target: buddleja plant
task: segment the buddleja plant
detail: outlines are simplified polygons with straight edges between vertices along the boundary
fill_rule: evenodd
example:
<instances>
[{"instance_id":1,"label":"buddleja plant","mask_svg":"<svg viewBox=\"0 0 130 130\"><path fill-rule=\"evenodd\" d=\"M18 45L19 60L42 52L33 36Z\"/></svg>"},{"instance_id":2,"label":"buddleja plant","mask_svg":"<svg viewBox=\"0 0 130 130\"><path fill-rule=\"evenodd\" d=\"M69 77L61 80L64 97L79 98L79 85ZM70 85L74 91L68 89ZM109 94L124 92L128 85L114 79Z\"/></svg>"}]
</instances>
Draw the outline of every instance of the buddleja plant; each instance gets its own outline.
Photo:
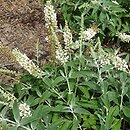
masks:
<instances>
[{"instance_id":1,"label":"buddleja plant","mask_svg":"<svg viewBox=\"0 0 130 130\"><path fill-rule=\"evenodd\" d=\"M84 14L81 15L81 26L80 30L79 37L76 41L73 41L72 33L68 26L67 21L64 28L62 32L64 40L64 43L61 44L57 34L58 29L55 11L50 1L48 1L45 6L45 14L46 26L48 30L48 34L47 39L48 43L54 50L50 50L51 59L51 63L43 67L43 69L40 68L31 61L26 55L21 53L17 48L12 51L12 55L22 68L23 67L27 72L24 74L22 74L20 81L12 87L9 91L1 85L0 88L1 98L0 113L1 125L2 129L15 130L15 129L20 130L85 130L89 129L98 130L118 130L122 129L125 130L130 119L130 115L129 114L130 110L129 106L130 94L129 85L130 87L130 71L127 64L129 57L127 55L125 59L121 58L118 50L113 52L102 48L101 43L99 38L94 38L98 32L96 25L92 25L87 29L84 28Z\"/></svg>"},{"instance_id":2,"label":"buddleja plant","mask_svg":"<svg viewBox=\"0 0 130 130\"><path fill-rule=\"evenodd\" d=\"M86 0L88 1L82 0L64 0L56 1L58 0L53 0L53 1L55 4L63 14L64 18L69 21L70 28L71 27L74 31L74 32L80 29L80 17L83 12L85 13L85 25L87 28L90 24L95 23L97 24L100 29L100 37L104 44L108 43L109 42L113 44L113 41L119 44L119 42L117 39L119 33L126 33L129 35L130 28L129 24L130 18L129 1L129 0L124 1L120 0Z\"/></svg>"}]
</instances>

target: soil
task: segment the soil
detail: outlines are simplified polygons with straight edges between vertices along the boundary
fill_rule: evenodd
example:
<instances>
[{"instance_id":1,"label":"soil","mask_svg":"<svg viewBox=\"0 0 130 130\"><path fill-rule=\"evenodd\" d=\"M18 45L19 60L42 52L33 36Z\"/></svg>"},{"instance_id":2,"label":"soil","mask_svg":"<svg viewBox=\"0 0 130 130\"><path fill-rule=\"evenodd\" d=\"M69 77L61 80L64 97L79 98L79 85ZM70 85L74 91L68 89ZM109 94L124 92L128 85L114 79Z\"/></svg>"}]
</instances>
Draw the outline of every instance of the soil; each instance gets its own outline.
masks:
<instances>
[{"instance_id":1,"label":"soil","mask_svg":"<svg viewBox=\"0 0 130 130\"><path fill-rule=\"evenodd\" d=\"M0 44L1 44L9 48L9 50L11 50L15 48L18 48L21 52L26 54L30 59L36 59L36 53L37 55L36 48L37 44L39 44L39 53L38 58L39 56L40 65L42 65L46 63L48 59L48 56L49 48L46 41L45 42L46 32L45 25L44 14L43 10L44 8L42 4L39 1L35 0L0 0ZM18 70L19 68L19 66L14 63L9 56L8 56L3 53L5 52L0 50L0 68L5 68ZM1 75L0 76L0 82L3 82L3 79Z\"/></svg>"}]
</instances>

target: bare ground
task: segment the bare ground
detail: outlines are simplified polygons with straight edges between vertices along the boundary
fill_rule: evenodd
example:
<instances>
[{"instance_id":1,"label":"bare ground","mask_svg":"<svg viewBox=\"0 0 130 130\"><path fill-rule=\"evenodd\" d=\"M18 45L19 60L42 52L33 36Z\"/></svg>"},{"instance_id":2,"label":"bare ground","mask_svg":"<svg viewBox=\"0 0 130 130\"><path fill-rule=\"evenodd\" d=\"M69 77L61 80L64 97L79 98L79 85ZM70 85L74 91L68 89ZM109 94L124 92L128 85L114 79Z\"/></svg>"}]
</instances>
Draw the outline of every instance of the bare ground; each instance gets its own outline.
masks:
<instances>
[{"instance_id":1,"label":"bare ground","mask_svg":"<svg viewBox=\"0 0 130 130\"><path fill-rule=\"evenodd\" d=\"M18 48L22 53L26 53L27 56L32 59L32 58L36 58L36 48L37 42L39 45L39 53L38 58L39 56L40 65L42 65L46 63L47 62L49 49L47 44L45 40L46 33L44 17L43 8L42 4L35 0L0 0L0 42L5 46L9 48L10 50L14 48ZM9 56L5 55L4 56L4 52L0 51L0 68L17 69L15 70L19 69L19 66L14 63ZM0 75L0 82L2 82L7 78L3 77L5 78L1 77L4 75Z\"/></svg>"}]
</instances>

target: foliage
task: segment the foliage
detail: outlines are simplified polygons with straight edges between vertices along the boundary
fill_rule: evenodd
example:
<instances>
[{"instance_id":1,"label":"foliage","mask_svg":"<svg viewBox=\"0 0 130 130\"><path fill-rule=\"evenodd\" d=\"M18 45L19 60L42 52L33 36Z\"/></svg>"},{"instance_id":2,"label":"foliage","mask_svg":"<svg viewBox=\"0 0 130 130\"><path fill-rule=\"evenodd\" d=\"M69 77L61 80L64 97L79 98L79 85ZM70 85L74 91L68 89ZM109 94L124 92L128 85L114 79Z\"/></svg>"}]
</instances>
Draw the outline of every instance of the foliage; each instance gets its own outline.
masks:
<instances>
[{"instance_id":1,"label":"foliage","mask_svg":"<svg viewBox=\"0 0 130 130\"><path fill-rule=\"evenodd\" d=\"M67 39L71 32L66 24L63 30L64 41L64 45L59 45L60 43L58 40L57 34L53 27L52 22L49 18L49 23L46 18L47 25L50 34L48 42L52 42L50 43L53 44L54 50L59 49L64 51L66 49L67 56L67 60L64 59L65 57L62 58L62 62L60 62L60 59L57 55L59 54L53 52L54 55L53 60L57 60L57 62L51 62L46 65L42 68L40 68L33 63L27 56L16 49L12 51L12 56L27 72L22 74L21 79L12 87L8 87L4 85L0 85L0 100L1 98L0 107L0 117L1 127L5 130L61 130L86 130L90 129L97 130L126 130L126 124L130 125L130 109L129 105L130 99L130 71L128 65L129 55L119 53L119 49L114 51L102 47L101 42L99 37L93 39L98 31L94 24L86 30L84 25L86 20L83 12L81 15L79 37L77 41L72 41L72 39ZM13 74L13 71L6 71L9 75L9 73ZM69 47L66 43L70 42ZM57 39L58 43L54 43ZM54 12L51 5L52 12ZM123 60L122 56L125 57ZM2 73L5 72L1 70ZM57 25L54 26L57 28ZM54 20L52 16L53 22Z\"/></svg>"},{"instance_id":2,"label":"foliage","mask_svg":"<svg viewBox=\"0 0 130 130\"><path fill-rule=\"evenodd\" d=\"M121 32L122 33L126 32L127 33L129 34L130 28L129 23L130 19L130 15L129 0L115 0L117 1L111 0L86 0L63 0L57 1L59 0L53 0L54 3L57 8L63 13L64 19L65 19L70 22L69 23L70 27L75 31L73 32L80 30L80 22L81 18L80 17L83 12L85 16L85 27L89 27L91 25L89 24L95 23L99 26L101 35L100 36L104 44L107 44L108 42L114 44L118 43L119 45L119 41L117 38L117 34Z\"/></svg>"}]
</instances>

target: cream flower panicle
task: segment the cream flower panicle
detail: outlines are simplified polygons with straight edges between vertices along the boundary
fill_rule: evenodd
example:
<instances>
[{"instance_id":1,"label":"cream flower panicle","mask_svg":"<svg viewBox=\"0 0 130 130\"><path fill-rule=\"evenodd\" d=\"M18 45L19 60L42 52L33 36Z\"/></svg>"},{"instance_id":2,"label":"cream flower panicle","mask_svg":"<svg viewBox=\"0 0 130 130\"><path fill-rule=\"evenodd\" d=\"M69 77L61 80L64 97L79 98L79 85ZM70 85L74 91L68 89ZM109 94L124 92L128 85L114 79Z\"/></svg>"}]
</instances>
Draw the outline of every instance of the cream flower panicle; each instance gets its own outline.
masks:
<instances>
[{"instance_id":1,"label":"cream flower panicle","mask_svg":"<svg viewBox=\"0 0 130 130\"><path fill-rule=\"evenodd\" d=\"M129 69L127 62L124 60L126 59L122 59L118 56L113 56L111 57L112 63L116 69L117 68L119 70L127 72Z\"/></svg>"},{"instance_id":2,"label":"cream flower panicle","mask_svg":"<svg viewBox=\"0 0 130 130\"><path fill-rule=\"evenodd\" d=\"M51 50L51 55L50 53L52 60L56 60L57 63L61 63L62 64L68 61L68 58L69 60L67 49L69 48L64 48L64 50L58 38L57 33L58 28L57 24L57 20L55 11L53 5L52 6L51 1L47 1L44 9L45 16L46 26L48 30L48 34L49 33L47 37L46 36L46 40L49 44L50 42L50 48L54 50ZM64 38L66 46L68 46L68 42L69 43L71 39L70 37L70 33L66 32L65 31L64 36L66 38ZM68 29L67 27L66 30Z\"/></svg>"},{"instance_id":3,"label":"cream flower panicle","mask_svg":"<svg viewBox=\"0 0 130 130\"><path fill-rule=\"evenodd\" d=\"M73 43L71 46L71 48L75 50L79 48L80 47L80 43L79 40L77 40L74 42Z\"/></svg>"},{"instance_id":4,"label":"cream flower panicle","mask_svg":"<svg viewBox=\"0 0 130 130\"><path fill-rule=\"evenodd\" d=\"M80 41L82 41L82 44L85 44L86 41L89 41L97 34L98 30L97 26L94 24L90 26L91 27L86 30L82 30L81 28L81 32L79 34L79 40L76 40L76 41L72 43L71 48L75 50L79 48L81 43Z\"/></svg>"},{"instance_id":5,"label":"cream flower panicle","mask_svg":"<svg viewBox=\"0 0 130 130\"><path fill-rule=\"evenodd\" d=\"M44 72L37 66L32 62L33 61L29 59L26 55L27 54L23 54L17 49L13 49L12 53L13 55L16 59L16 60L20 65L22 67L26 70L32 75L39 78L43 76L44 74Z\"/></svg>"},{"instance_id":6,"label":"cream flower panicle","mask_svg":"<svg viewBox=\"0 0 130 130\"><path fill-rule=\"evenodd\" d=\"M55 52L56 54L56 60L61 63L62 63L62 64L67 62L69 60L69 56L67 50L64 50L59 48L55 50L57 51Z\"/></svg>"},{"instance_id":7,"label":"cream flower panicle","mask_svg":"<svg viewBox=\"0 0 130 130\"><path fill-rule=\"evenodd\" d=\"M72 38L72 34L70 28L69 30L68 23L66 21L65 24L63 35L64 39L64 43L67 49L68 48L69 48L73 42Z\"/></svg>"},{"instance_id":8,"label":"cream flower panicle","mask_svg":"<svg viewBox=\"0 0 130 130\"><path fill-rule=\"evenodd\" d=\"M59 40L55 32L52 32L52 36L54 41L55 41L55 58L57 63L61 63L62 64L68 61L69 57L68 56L68 50L67 52L66 47L64 50L60 42L59 41Z\"/></svg>"},{"instance_id":9,"label":"cream flower panicle","mask_svg":"<svg viewBox=\"0 0 130 130\"><path fill-rule=\"evenodd\" d=\"M110 59L106 56L101 55L101 57L99 54L97 61L101 68L102 67L106 65L110 65L111 63Z\"/></svg>"},{"instance_id":10,"label":"cream flower panicle","mask_svg":"<svg viewBox=\"0 0 130 130\"><path fill-rule=\"evenodd\" d=\"M9 92L4 90L1 85L0 88L0 92L5 99L6 99L6 103L11 107L13 107L13 104L16 99L16 98L13 94ZM2 102L1 101L1 103L2 103Z\"/></svg>"},{"instance_id":11,"label":"cream flower panicle","mask_svg":"<svg viewBox=\"0 0 130 130\"><path fill-rule=\"evenodd\" d=\"M125 33L119 33L118 36L120 40L121 38L121 41L126 42L128 42L129 44L130 40L130 35L129 35Z\"/></svg>"},{"instance_id":12,"label":"cream flower panicle","mask_svg":"<svg viewBox=\"0 0 130 130\"><path fill-rule=\"evenodd\" d=\"M125 59L120 58L118 55L114 55L106 53L106 54L103 55L102 53L101 55L99 54L96 60L97 62L100 66L101 67L105 66L106 65L113 65L112 70L114 68L121 71L128 72L129 74L129 68L127 62L126 63Z\"/></svg>"},{"instance_id":13,"label":"cream flower panicle","mask_svg":"<svg viewBox=\"0 0 130 130\"><path fill-rule=\"evenodd\" d=\"M54 27L52 28L57 29L58 28L57 23L57 17L53 6L50 1L47 1L45 5L44 11L46 24L46 26L49 30L49 27Z\"/></svg>"},{"instance_id":14,"label":"cream flower panicle","mask_svg":"<svg viewBox=\"0 0 130 130\"><path fill-rule=\"evenodd\" d=\"M31 111L29 105L28 105L25 103L20 103L19 108L20 113L20 117L25 118L26 117L30 117L31 115Z\"/></svg>"},{"instance_id":15,"label":"cream flower panicle","mask_svg":"<svg viewBox=\"0 0 130 130\"><path fill-rule=\"evenodd\" d=\"M69 51L73 49L75 50L79 48L79 41L78 40L74 42L73 41L72 37L73 39L71 31L68 26L67 22L66 21L63 35L64 39L65 49Z\"/></svg>"},{"instance_id":16,"label":"cream flower panicle","mask_svg":"<svg viewBox=\"0 0 130 130\"><path fill-rule=\"evenodd\" d=\"M83 41L89 41L90 40L97 34L98 30L98 29L96 25L92 25L91 27L84 31L83 30L80 34L80 38L81 37Z\"/></svg>"},{"instance_id":17,"label":"cream flower panicle","mask_svg":"<svg viewBox=\"0 0 130 130\"><path fill-rule=\"evenodd\" d=\"M96 33L93 29L89 28L83 32L82 35L84 41L86 41L92 39L96 34Z\"/></svg>"}]
</instances>

